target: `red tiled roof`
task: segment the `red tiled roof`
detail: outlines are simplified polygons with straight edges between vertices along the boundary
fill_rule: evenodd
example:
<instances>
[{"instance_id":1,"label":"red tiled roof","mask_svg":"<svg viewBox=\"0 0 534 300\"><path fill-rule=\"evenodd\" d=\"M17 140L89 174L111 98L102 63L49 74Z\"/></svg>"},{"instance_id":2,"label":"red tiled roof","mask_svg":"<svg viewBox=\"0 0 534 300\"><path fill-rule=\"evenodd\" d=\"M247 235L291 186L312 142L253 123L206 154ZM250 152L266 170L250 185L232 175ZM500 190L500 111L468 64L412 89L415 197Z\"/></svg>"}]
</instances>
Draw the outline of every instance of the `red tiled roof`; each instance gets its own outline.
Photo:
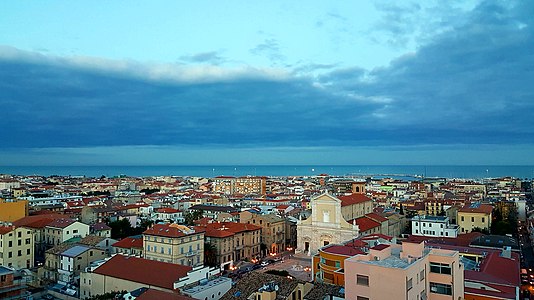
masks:
<instances>
[{"instance_id":1,"label":"red tiled roof","mask_svg":"<svg viewBox=\"0 0 534 300\"><path fill-rule=\"evenodd\" d=\"M379 215L376 213L369 213L365 215L365 216L373 220L381 223L384 222L388 221L388 219L384 217Z\"/></svg>"},{"instance_id":2,"label":"red tiled roof","mask_svg":"<svg viewBox=\"0 0 534 300\"><path fill-rule=\"evenodd\" d=\"M356 223L359 227L359 231L362 232L364 232L377 227L380 227L381 225L380 223L373 220L364 216L365 217L362 217L355 219ZM352 220L351 222L348 223L352 223Z\"/></svg>"},{"instance_id":3,"label":"red tiled roof","mask_svg":"<svg viewBox=\"0 0 534 300\"><path fill-rule=\"evenodd\" d=\"M47 225L45 226L49 227L60 228L65 228L72 224L77 222L71 219L57 219L55 220L54 220Z\"/></svg>"},{"instance_id":4,"label":"red tiled roof","mask_svg":"<svg viewBox=\"0 0 534 300\"><path fill-rule=\"evenodd\" d=\"M235 234L236 233L246 232L250 231L261 230L261 226L256 225L252 224L243 223L231 222L224 222L220 223L213 223L207 224L206 229L206 231L211 230L219 230L223 227L227 229L224 229Z\"/></svg>"},{"instance_id":5,"label":"red tiled roof","mask_svg":"<svg viewBox=\"0 0 534 300\"><path fill-rule=\"evenodd\" d=\"M380 251L385 249L389 247L391 245L385 244L379 244L371 248L372 249Z\"/></svg>"},{"instance_id":6,"label":"red tiled roof","mask_svg":"<svg viewBox=\"0 0 534 300\"><path fill-rule=\"evenodd\" d=\"M111 245L114 247L129 249L134 248L143 249L143 239L142 237L136 238L131 237L127 237Z\"/></svg>"},{"instance_id":7,"label":"red tiled roof","mask_svg":"<svg viewBox=\"0 0 534 300\"><path fill-rule=\"evenodd\" d=\"M361 250L353 247L340 245L332 245L334 246L327 247L320 250L321 251L326 253L335 254L351 257L352 256L360 254L364 254L366 253Z\"/></svg>"},{"instance_id":8,"label":"red tiled roof","mask_svg":"<svg viewBox=\"0 0 534 300\"><path fill-rule=\"evenodd\" d=\"M472 207L471 204L468 204L457 211L459 212L478 213L491 214L493 209L494 208L490 205L486 204L481 204L480 206L476 207Z\"/></svg>"},{"instance_id":9,"label":"red tiled roof","mask_svg":"<svg viewBox=\"0 0 534 300\"><path fill-rule=\"evenodd\" d=\"M341 205L344 206L350 205L357 204L369 201L373 201L371 199L364 194L359 194L355 193L353 194L340 196L337 198L341 200Z\"/></svg>"},{"instance_id":10,"label":"red tiled roof","mask_svg":"<svg viewBox=\"0 0 534 300\"><path fill-rule=\"evenodd\" d=\"M126 280L173 290L174 288L174 282L181 278L185 277L192 267L156 261L133 257L124 256L117 254L109 260L93 271L94 273Z\"/></svg>"},{"instance_id":11,"label":"red tiled roof","mask_svg":"<svg viewBox=\"0 0 534 300\"><path fill-rule=\"evenodd\" d=\"M11 231L15 229L14 228L13 226L0 226L0 233L1 235L11 232Z\"/></svg>"},{"instance_id":12,"label":"red tiled roof","mask_svg":"<svg viewBox=\"0 0 534 300\"><path fill-rule=\"evenodd\" d=\"M45 215L41 215L27 216L13 222L13 225L17 227L21 227L22 226L32 228L43 228L56 219L62 219L67 218L63 215L59 214L47 214Z\"/></svg>"},{"instance_id":13,"label":"red tiled roof","mask_svg":"<svg viewBox=\"0 0 534 300\"><path fill-rule=\"evenodd\" d=\"M156 224L144 231L143 234L160 236L169 237L179 237L186 236L187 234L179 228L184 227L186 227L182 225L170 224ZM196 230L194 233L197 233Z\"/></svg>"},{"instance_id":14,"label":"red tiled roof","mask_svg":"<svg viewBox=\"0 0 534 300\"><path fill-rule=\"evenodd\" d=\"M176 213L180 212L179 210L171 208L160 208L156 209L156 212L161 213Z\"/></svg>"}]
</instances>

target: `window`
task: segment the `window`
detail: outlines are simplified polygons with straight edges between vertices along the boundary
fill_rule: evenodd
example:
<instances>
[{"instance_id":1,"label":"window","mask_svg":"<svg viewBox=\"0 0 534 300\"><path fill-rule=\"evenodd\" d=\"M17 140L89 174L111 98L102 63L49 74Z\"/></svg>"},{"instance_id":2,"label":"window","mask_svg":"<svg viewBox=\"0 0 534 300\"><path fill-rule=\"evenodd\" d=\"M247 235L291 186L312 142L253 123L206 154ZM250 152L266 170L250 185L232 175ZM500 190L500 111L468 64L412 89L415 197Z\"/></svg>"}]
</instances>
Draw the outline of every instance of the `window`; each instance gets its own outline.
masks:
<instances>
[{"instance_id":1,"label":"window","mask_svg":"<svg viewBox=\"0 0 534 300\"><path fill-rule=\"evenodd\" d=\"M22 240L19 239L18 242L18 246L21 246L22 244Z\"/></svg>"},{"instance_id":2,"label":"window","mask_svg":"<svg viewBox=\"0 0 534 300\"><path fill-rule=\"evenodd\" d=\"M25 241L26 246L27 245L31 243L31 241L28 237Z\"/></svg>"},{"instance_id":3,"label":"window","mask_svg":"<svg viewBox=\"0 0 534 300\"><path fill-rule=\"evenodd\" d=\"M369 277L365 275L362 275L358 274L356 280L357 285L369 286Z\"/></svg>"},{"instance_id":4,"label":"window","mask_svg":"<svg viewBox=\"0 0 534 300\"><path fill-rule=\"evenodd\" d=\"M407 290L408 291L412 289L413 285L413 278L409 278L411 279L408 279L406 288Z\"/></svg>"},{"instance_id":5,"label":"window","mask_svg":"<svg viewBox=\"0 0 534 300\"><path fill-rule=\"evenodd\" d=\"M464 216L461 216L461 220L463 223L464 219Z\"/></svg>"},{"instance_id":6,"label":"window","mask_svg":"<svg viewBox=\"0 0 534 300\"><path fill-rule=\"evenodd\" d=\"M27 255L30 255L30 249L27 249Z\"/></svg>"},{"instance_id":7,"label":"window","mask_svg":"<svg viewBox=\"0 0 534 300\"><path fill-rule=\"evenodd\" d=\"M19 257L22 256L22 251L20 250L18 250L17 254Z\"/></svg>"},{"instance_id":8,"label":"window","mask_svg":"<svg viewBox=\"0 0 534 300\"><path fill-rule=\"evenodd\" d=\"M9 241L8 243L8 247L13 247L12 242L13 241Z\"/></svg>"},{"instance_id":9,"label":"window","mask_svg":"<svg viewBox=\"0 0 534 300\"><path fill-rule=\"evenodd\" d=\"M12 252L8 252L8 258L12 258Z\"/></svg>"},{"instance_id":10,"label":"window","mask_svg":"<svg viewBox=\"0 0 534 300\"><path fill-rule=\"evenodd\" d=\"M74 231L73 229L73 234L79 233L77 232L79 231L75 229Z\"/></svg>"},{"instance_id":11,"label":"window","mask_svg":"<svg viewBox=\"0 0 534 300\"><path fill-rule=\"evenodd\" d=\"M430 262L430 272L444 274L451 274L451 266L447 264Z\"/></svg>"},{"instance_id":12,"label":"window","mask_svg":"<svg viewBox=\"0 0 534 300\"><path fill-rule=\"evenodd\" d=\"M474 222L475 220L475 218L473 217L471 217L471 222Z\"/></svg>"},{"instance_id":13,"label":"window","mask_svg":"<svg viewBox=\"0 0 534 300\"><path fill-rule=\"evenodd\" d=\"M485 217L482 217L482 221L484 224L485 220Z\"/></svg>"},{"instance_id":14,"label":"window","mask_svg":"<svg viewBox=\"0 0 534 300\"><path fill-rule=\"evenodd\" d=\"M421 270L420 273L419 277L421 282L422 281L425 279L425 270Z\"/></svg>"},{"instance_id":15,"label":"window","mask_svg":"<svg viewBox=\"0 0 534 300\"><path fill-rule=\"evenodd\" d=\"M433 293L447 295L452 295L452 289L451 285L438 283L430 282L430 292Z\"/></svg>"},{"instance_id":16,"label":"window","mask_svg":"<svg viewBox=\"0 0 534 300\"><path fill-rule=\"evenodd\" d=\"M20 239L21 236L21 234L20 230L17 234L17 235Z\"/></svg>"},{"instance_id":17,"label":"window","mask_svg":"<svg viewBox=\"0 0 534 300\"><path fill-rule=\"evenodd\" d=\"M357 295L357 300L369 300L369 298L368 297L358 296Z\"/></svg>"},{"instance_id":18,"label":"window","mask_svg":"<svg viewBox=\"0 0 534 300\"><path fill-rule=\"evenodd\" d=\"M335 261L335 267L339 268L340 266L340 261Z\"/></svg>"}]
</instances>

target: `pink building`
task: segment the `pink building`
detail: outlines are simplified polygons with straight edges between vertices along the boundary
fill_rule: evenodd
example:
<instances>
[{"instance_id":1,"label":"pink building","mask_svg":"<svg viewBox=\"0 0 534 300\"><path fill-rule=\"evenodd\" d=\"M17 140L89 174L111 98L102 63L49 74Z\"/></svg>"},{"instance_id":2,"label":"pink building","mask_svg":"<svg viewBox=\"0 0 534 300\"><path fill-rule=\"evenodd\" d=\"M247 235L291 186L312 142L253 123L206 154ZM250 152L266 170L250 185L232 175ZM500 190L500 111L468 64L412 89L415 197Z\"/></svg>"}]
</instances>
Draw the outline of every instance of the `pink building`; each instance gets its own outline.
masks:
<instances>
[{"instance_id":1,"label":"pink building","mask_svg":"<svg viewBox=\"0 0 534 300\"><path fill-rule=\"evenodd\" d=\"M413 243L405 242L401 245L390 245L380 244L370 249L367 253L353 256L345 261L345 299L356 300L381 299L434 299L438 300L445 299L452 299L456 300L464 298L464 269L460 261L459 251L427 248L424 243Z\"/></svg>"}]
</instances>

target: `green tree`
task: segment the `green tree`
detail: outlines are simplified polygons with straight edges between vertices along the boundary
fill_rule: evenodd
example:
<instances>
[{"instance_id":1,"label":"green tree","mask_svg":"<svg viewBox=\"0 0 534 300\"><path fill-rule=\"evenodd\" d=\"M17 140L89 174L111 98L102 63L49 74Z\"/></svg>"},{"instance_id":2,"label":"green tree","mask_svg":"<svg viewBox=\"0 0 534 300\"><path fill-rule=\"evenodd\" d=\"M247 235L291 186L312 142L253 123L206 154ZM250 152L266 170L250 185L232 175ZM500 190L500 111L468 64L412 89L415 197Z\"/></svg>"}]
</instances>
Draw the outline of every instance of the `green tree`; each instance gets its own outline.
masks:
<instances>
[{"instance_id":1,"label":"green tree","mask_svg":"<svg viewBox=\"0 0 534 300\"><path fill-rule=\"evenodd\" d=\"M193 226L195 221L202 218L203 216L203 210L193 210L188 212L184 215L185 223L186 225Z\"/></svg>"},{"instance_id":2,"label":"green tree","mask_svg":"<svg viewBox=\"0 0 534 300\"><path fill-rule=\"evenodd\" d=\"M108 223L108 224L111 228L111 238L116 239L121 239L129 236L133 234L133 229L128 219L122 219L120 220Z\"/></svg>"},{"instance_id":3,"label":"green tree","mask_svg":"<svg viewBox=\"0 0 534 300\"><path fill-rule=\"evenodd\" d=\"M214 244L208 243L204 243L204 265L211 267L213 267L217 266L217 249Z\"/></svg>"}]
</instances>

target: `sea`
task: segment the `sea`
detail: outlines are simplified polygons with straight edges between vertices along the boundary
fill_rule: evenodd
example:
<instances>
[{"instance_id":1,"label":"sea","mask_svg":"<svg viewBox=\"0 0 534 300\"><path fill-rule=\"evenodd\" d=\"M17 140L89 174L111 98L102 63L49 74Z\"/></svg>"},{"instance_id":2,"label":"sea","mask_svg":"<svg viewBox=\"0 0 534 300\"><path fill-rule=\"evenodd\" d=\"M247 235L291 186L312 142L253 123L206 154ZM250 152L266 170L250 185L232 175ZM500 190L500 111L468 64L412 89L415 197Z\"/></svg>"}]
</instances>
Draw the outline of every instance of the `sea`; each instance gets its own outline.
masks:
<instances>
[{"instance_id":1,"label":"sea","mask_svg":"<svg viewBox=\"0 0 534 300\"><path fill-rule=\"evenodd\" d=\"M487 166L479 165L475 166L459 165L333 165L182 165L180 166L0 166L0 174L22 175L63 176L107 177L128 176L140 177L147 176L194 176L205 177L228 176L312 176L322 174L327 174L333 176L373 177L377 178L384 177L389 177L401 179L440 178L464 178L475 179L492 178L509 176L524 179L534 179L534 166L514 165L505 165Z\"/></svg>"}]
</instances>

